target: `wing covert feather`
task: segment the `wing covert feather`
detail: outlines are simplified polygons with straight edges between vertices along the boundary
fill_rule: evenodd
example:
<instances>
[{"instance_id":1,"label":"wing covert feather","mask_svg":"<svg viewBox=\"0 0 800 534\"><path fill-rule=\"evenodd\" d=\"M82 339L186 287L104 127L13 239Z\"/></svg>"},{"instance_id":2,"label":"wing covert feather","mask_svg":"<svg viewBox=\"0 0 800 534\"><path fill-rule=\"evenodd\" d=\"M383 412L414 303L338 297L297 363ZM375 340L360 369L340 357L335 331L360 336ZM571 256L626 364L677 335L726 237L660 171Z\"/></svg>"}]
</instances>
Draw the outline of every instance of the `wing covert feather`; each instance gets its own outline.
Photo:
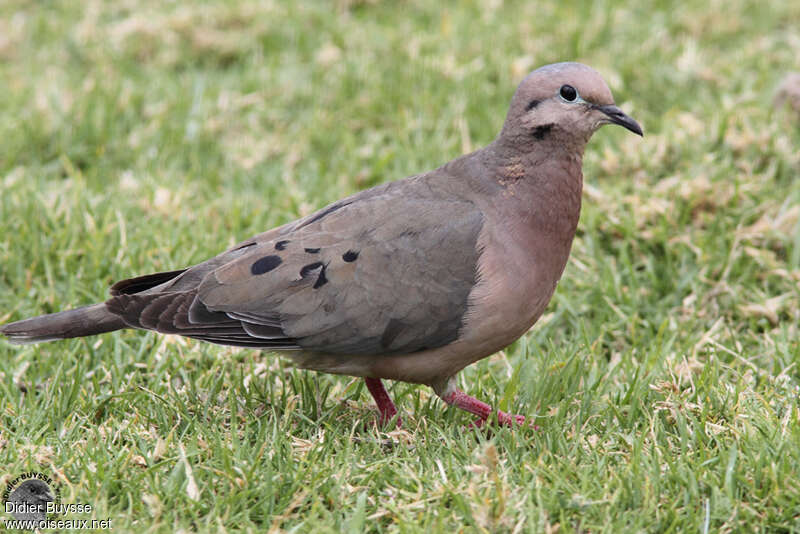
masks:
<instances>
[{"instance_id":1,"label":"wing covert feather","mask_svg":"<svg viewBox=\"0 0 800 534\"><path fill-rule=\"evenodd\" d=\"M264 316L278 319L285 334L306 350L330 353L373 354L405 353L444 345L456 339L467 309L469 294L476 282L478 257L477 240L483 221L480 211L471 202L433 194L423 183L415 196L406 188L402 195L392 194L391 188L385 187L383 193L358 201L340 201L341 207L322 210L268 240L249 247L240 256L208 273L198 287L198 296L209 310L227 313L234 317Z\"/></svg>"}]
</instances>

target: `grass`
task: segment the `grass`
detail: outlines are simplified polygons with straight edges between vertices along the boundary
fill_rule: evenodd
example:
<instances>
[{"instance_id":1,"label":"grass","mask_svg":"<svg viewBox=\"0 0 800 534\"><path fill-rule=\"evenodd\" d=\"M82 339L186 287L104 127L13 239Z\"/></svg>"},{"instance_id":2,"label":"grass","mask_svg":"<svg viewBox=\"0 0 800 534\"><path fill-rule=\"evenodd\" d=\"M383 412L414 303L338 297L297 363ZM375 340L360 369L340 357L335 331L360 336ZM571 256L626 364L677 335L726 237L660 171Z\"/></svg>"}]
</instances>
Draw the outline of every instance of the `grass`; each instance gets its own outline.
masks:
<instances>
[{"instance_id":1,"label":"grass","mask_svg":"<svg viewBox=\"0 0 800 534\"><path fill-rule=\"evenodd\" d=\"M465 431L469 417L443 405L427 388L398 383L390 387L405 420L403 429L377 431L371 398L358 380L292 370L272 354L235 350L134 331L23 348L0 345L0 484L27 470L41 471L58 482L64 503L91 503L94 516L122 532L290 531L299 532L800 532L800 349L797 342L800 269L800 128L797 117L771 108L774 89L800 58L800 3L735 0L724 2L465 2L439 7L427 2L78 2L0 3L0 266L0 322L102 300L115 279L197 263L234 243L362 188L426 170L494 139L517 81L535 66L561 60L580 60L602 71L621 105L646 128L644 140L608 127L594 137L585 156L586 193L580 229L567 270L547 313L532 331L506 350L463 371L462 387L489 402L534 417L541 430Z\"/></svg>"}]
</instances>

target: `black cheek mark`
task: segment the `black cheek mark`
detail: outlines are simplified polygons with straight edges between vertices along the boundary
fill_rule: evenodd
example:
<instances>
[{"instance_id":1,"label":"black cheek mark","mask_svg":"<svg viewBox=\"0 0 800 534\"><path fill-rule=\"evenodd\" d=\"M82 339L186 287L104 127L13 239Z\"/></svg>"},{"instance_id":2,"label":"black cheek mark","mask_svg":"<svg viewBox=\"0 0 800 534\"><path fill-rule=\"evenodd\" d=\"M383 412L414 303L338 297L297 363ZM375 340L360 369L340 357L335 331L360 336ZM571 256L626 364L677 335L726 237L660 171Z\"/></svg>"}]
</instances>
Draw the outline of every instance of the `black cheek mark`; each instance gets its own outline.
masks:
<instances>
[{"instance_id":1,"label":"black cheek mark","mask_svg":"<svg viewBox=\"0 0 800 534\"><path fill-rule=\"evenodd\" d=\"M526 111L529 111L537 107L541 102L540 100L532 100L527 104L526 109Z\"/></svg>"},{"instance_id":2,"label":"black cheek mark","mask_svg":"<svg viewBox=\"0 0 800 534\"><path fill-rule=\"evenodd\" d=\"M355 251L349 250L347 252L343 254L342 259L346 262L353 262L357 259L359 255L359 251Z\"/></svg>"},{"instance_id":3,"label":"black cheek mark","mask_svg":"<svg viewBox=\"0 0 800 534\"><path fill-rule=\"evenodd\" d=\"M304 250L306 253L313 254L319 253L320 249L321 248L304 248Z\"/></svg>"},{"instance_id":4,"label":"black cheek mark","mask_svg":"<svg viewBox=\"0 0 800 534\"><path fill-rule=\"evenodd\" d=\"M309 275L309 273L323 266L322 262L313 262L315 263L308 264L302 267L300 271L300 277L304 278Z\"/></svg>"},{"instance_id":5,"label":"black cheek mark","mask_svg":"<svg viewBox=\"0 0 800 534\"><path fill-rule=\"evenodd\" d=\"M313 289L317 289L319 288L328 282L328 280L326 277L326 266L323 266L316 281L313 286Z\"/></svg>"},{"instance_id":6,"label":"black cheek mark","mask_svg":"<svg viewBox=\"0 0 800 534\"><path fill-rule=\"evenodd\" d=\"M271 255L260 258L251 265L251 273L254 275L260 275L268 272L279 266L282 262L281 258L276 255Z\"/></svg>"},{"instance_id":7,"label":"black cheek mark","mask_svg":"<svg viewBox=\"0 0 800 534\"><path fill-rule=\"evenodd\" d=\"M546 124L541 126L536 127L532 132L532 136L537 140L541 140L548 135L552 128L554 124Z\"/></svg>"},{"instance_id":8,"label":"black cheek mark","mask_svg":"<svg viewBox=\"0 0 800 534\"><path fill-rule=\"evenodd\" d=\"M275 245L275 249L278 250L284 250L286 247L290 242L289 240L284 240L277 242Z\"/></svg>"}]
</instances>

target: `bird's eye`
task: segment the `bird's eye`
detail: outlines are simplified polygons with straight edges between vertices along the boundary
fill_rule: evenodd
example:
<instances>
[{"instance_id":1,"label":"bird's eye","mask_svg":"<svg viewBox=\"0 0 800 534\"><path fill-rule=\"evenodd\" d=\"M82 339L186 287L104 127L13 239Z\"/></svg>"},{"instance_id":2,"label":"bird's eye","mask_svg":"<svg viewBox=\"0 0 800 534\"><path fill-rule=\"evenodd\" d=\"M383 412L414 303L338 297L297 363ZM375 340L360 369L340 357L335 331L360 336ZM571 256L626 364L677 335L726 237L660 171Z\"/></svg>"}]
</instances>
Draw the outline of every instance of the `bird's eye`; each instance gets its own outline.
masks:
<instances>
[{"instance_id":1,"label":"bird's eye","mask_svg":"<svg viewBox=\"0 0 800 534\"><path fill-rule=\"evenodd\" d=\"M575 102L578 98L578 92L573 86L569 85L563 85L560 89L559 93L561 98L568 102Z\"/></svg>"}]
</instances>

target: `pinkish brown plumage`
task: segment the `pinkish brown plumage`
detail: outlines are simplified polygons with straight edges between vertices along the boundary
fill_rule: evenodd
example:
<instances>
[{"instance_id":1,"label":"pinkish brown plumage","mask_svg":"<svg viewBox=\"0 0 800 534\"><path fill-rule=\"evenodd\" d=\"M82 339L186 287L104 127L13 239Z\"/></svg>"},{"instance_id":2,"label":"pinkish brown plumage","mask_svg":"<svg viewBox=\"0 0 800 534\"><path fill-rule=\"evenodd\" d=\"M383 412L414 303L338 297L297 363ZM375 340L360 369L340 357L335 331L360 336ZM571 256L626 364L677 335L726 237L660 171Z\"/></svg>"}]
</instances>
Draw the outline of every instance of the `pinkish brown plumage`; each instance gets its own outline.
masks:
<instances>
[{"instance_id":1,"label":"pinkish brown plumage","mask_svg":"<svg viewBox=\"0 0 800 534\"><path fill-rule=\"evenodd\" d=\"M536 322L550 300L566 264L580 215L583 151L591 135L603 124L615 123L641 135L640 126L616 107L609 89L596 71L578 63L562 63L539 68L522 81L513 97L502 131L491 145L454 160L432 171L369 189L335 203L311 215L251 238L207 261L184 270L148 275L119 282L112 287L112 297L104 303L7 324L0 331L16 344L91 335L124 328L149 329L222 344L271 350L285 354L301 368L364 377L385 422L398 412L382 384L383 378L430 385L443 400L477 415L481 424L494 410L456 388L454 377L462 368L497 351L519 338ZM500 424L523 423L525 418L496 412Z\"/></svg>"}]
</instances>

